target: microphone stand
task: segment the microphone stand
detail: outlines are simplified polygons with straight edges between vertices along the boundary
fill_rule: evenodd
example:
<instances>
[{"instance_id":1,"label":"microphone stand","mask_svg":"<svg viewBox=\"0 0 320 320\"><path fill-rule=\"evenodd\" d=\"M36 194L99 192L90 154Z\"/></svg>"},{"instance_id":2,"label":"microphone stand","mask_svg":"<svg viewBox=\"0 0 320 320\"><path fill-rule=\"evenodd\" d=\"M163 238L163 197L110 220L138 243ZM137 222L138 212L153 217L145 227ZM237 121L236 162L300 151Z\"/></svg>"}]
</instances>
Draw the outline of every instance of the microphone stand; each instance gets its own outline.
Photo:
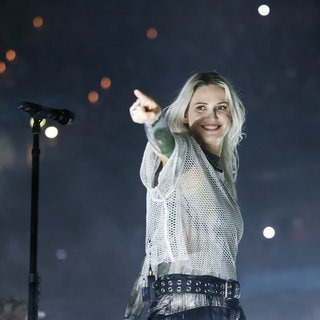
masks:
<instances>
[{"instance_id":1,"label":"microphone stand","mask_svg":"<svg viewBox=\"0 0 320 320\"><path fill-rule=\"evenodd\" d=\"M38 308L39 286L40 278L37 271L37 259L38 237L38 211L39 189L39 164L40 152L39 143L40 127L40 123L43 119L34 119L32 131L33 135L32 162L32 174L31 207L30 234L30 254L29 277L29 284L28 307L28 320L38 320Z\"/></svg>"},{"instance_id":2,"label":"microphone stand","mask_svg":"<svg viewBox=\"0 0 320 320\"><path fill-rule=\"evenodd\" d=\"M28 304L28 320L38 320L38 308L39 288L40 278L37 271L37 259L38 237L38 217L39 183L39 169L40 147L39 149L40 122L45 118L56 120L63 125L70 124L74 119L74 114L66 109L53 109L29 102L22 102L22 105L18 108L29 113L34 120L32 129L33 137L32 160L32 179L31 202L30 240L30 258Z\"/></svg>"}]
</instances>

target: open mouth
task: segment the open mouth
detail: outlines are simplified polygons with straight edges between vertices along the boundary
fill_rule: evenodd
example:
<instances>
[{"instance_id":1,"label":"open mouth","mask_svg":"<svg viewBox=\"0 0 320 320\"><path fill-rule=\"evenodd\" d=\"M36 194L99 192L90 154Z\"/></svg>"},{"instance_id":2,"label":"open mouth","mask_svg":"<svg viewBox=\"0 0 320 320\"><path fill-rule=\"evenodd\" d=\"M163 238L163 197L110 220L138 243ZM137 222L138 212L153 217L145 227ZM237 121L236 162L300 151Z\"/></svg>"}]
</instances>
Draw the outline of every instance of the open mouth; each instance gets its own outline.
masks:
<instances>
[{"instance_id":1,"label":"open mouth","mask_svg":"<svg viewBox=\"0 0 320 320\"><path fill-rule=\"evenodd\" d=\"M213 131L217 130L222 126L218 125L203 125L202 128L204 128L206 130Z\"/></svg>"}]
</instances>

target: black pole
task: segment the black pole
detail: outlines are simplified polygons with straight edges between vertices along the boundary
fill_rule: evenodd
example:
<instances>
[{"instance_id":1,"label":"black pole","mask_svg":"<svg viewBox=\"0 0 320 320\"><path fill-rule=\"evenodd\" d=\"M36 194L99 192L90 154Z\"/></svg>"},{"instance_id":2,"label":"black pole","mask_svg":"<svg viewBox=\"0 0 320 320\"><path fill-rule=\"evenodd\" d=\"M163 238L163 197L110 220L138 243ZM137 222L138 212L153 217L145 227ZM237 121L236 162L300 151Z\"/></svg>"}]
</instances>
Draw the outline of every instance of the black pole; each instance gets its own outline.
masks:
<instances>
[{"instance_id":1,"label":"black pole","mask_svg":"<svg viewBox=\"0 0 320 320\"><path fill-rule=\"evenodd\" d=\"M39 168L40 150L39 145L40 125L41 119L34 119L32 131L33 135L32 162L31 207L30 235L30 261L29 286L28 309L28 320L38 320L38 307L39 285L39 276L37 270L37 259L38 237L38 213L39 191Z\"/></svg>"}]
</instances>

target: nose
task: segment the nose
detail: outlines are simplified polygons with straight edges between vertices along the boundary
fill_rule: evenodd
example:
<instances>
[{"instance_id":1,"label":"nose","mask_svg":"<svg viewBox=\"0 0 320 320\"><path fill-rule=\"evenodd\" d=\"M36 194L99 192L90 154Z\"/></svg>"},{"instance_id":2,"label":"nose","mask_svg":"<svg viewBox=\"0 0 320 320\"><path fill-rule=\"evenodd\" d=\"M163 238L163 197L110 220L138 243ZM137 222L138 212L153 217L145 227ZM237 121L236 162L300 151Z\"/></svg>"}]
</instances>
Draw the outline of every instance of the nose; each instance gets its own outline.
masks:
<instances>
[{"instance_id":1,"label":"nose","mask_svg":"<svg viewBox=\"0 0 320 320\"><path fill-rule=\"evenodd\" d=\"M219 111L215 108L214 107L210 115L213 119L219 119L218 112Z\"/></svg>"}]
</instances>

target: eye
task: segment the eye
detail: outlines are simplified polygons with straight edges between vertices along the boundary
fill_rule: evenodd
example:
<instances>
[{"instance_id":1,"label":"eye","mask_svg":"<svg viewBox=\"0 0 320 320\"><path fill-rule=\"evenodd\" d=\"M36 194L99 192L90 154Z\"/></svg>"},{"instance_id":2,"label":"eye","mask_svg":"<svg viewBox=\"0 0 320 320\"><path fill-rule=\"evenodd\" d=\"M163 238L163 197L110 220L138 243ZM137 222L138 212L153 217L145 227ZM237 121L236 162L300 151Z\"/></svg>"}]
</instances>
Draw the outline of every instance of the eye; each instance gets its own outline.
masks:
<instances>
[{"instance_id":1,"label":"eye","mask_svg":"<svg viewBox=\"0 0 320 320\"><path fill-rule=\"evenodd\" d=\"M205 105L198 105L196 108L196 110L200 111L204 111L206 109Z\"/></svg>"},{"instance_id":2,"label":"eye","mask_svg":"<svg viewBox=\"0 0 320 320\"><path fill-rule=\"evenodd\" d=\"M229 109L228 108L228 106L226 105L217 105L216 108L217 110L222 111Z\"/></svg>"}]
</instances>

